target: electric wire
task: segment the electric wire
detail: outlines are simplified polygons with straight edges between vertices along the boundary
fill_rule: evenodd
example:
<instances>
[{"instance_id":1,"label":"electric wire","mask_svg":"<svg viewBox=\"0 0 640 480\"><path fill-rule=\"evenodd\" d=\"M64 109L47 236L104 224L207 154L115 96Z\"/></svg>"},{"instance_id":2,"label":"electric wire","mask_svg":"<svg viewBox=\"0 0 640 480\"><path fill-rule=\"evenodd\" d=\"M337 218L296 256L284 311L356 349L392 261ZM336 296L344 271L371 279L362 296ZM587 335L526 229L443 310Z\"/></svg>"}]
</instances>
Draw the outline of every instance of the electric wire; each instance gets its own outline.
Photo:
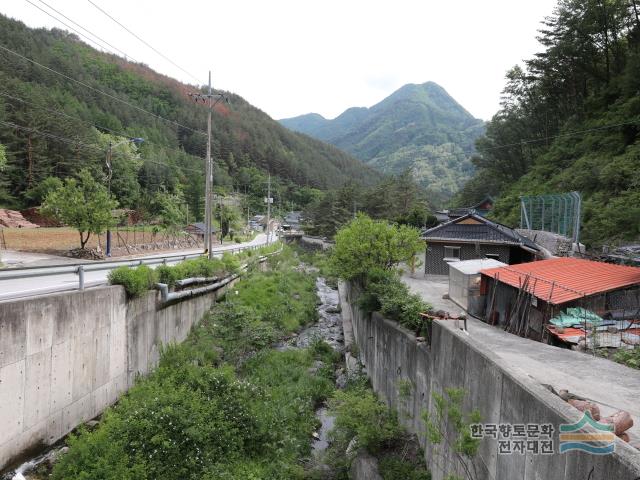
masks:
<instances>
[{"instance_id":1,"label":"electric wire","mask_svg":"<svg viewBox=\"0 0 640 480\"><path fill-rule=\"evenodd\" d=\"M37 105L22 98L10 94L6 92L0 91L0 96L23 103L30 106L30 107L38 109L73 120L95 127L97 129L106 131L114 135L127 138L131 138L131 135L125 132L114 130L92 122L84 120L79 117L74 116L58 110L48 108L43 106ZM197 157L197 156L189 153L184 150L179 149L148 140L145 139L145 143L148 143L156 145L166 150Z\"/></svg>"},{"instance_id":2,"label":"electric wire","mask_svg":"<svg viewBox=\"0 0 640 480\"><path fill-rule=\"evenodd\" d=\"M101 42L107 45L112 49L111 51L103 45L74 28L34 3L30 0L24 0L58 22L87 40L96 45L102 50L104 50L110 53L114 50L122 54L125 58L129 58L135 62L140 63L140 62L126 53L103 39L82 26L42 0L36 0L67 20L80 28L99 40Z\"/></svg>"},{"instance_id":3,"label":"electric wire","mask_svg":"<svg viewBox=\"0 0 640 480\"><path fill-rule=\"evenodd\" d=\"M28 127L11 122L0 120L0 124L23 131L27 131L39 136L52 139L64 143L77 147L81 147L86 149L90 149L104 154L105 149L99 145L86 143L80 140L61 136L39 130L31 127ZM192 172L202 173L202 171L179 165L173 165L146 158L142 158L142 163L149 162L169 168L173 167L181 170L194 171Z\"/></svg>"},{"instance_id":4,"label":"electric wire","mask_svg":"<svg viewBox=\"0 0 640 480\"><path fill-rule=\"evenodd\" d=\"M204 85L204 83L194 75L180 66L160 51L154 47L135 33L128 28L107 12L98 5L91 0L88 0L89 3L106 16L130 34L146 46L152 50L174 66L195 80L199 85Z\"/></svg>"},{"instance_id":5,"label":"electric wire","mask_svg":"<svg viewBox=\"0 0 640 480\"><path fill-rule=\"evenodd\" d=\"M146 114L163 121L186 130L206 136L206 132L200 131L161 116L142 108L101 90L86 83L66 75L31 59L0 44L0 49L5 51L28 62L82 86L119 102Z\"/></svg>"}]
</instances>

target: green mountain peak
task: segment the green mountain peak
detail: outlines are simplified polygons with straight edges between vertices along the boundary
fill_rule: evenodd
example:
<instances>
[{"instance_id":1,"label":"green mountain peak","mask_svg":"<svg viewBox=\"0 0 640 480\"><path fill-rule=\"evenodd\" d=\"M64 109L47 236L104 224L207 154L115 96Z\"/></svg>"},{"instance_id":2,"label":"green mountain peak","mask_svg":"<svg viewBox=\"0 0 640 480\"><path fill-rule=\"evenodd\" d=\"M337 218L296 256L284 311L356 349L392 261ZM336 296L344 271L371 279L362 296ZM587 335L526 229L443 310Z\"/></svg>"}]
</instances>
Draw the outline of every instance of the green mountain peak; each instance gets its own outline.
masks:
<instances>
[{"instance_id":1,"label":"green mountain peak","mask_svg":"<svg viewBox=\"0 0 640 480\"><path fill-rule=\"evenodd\" d=\"M317 114L311 114L280 120L281 124L292 130L298 131L333 144L385 173L399 173L409 168L413 170L415 177L440 204L447 200L463 186L473 173L473 167L469 160L474 148L474 142L484 131L484 121L475 118L448 94L444 88L431 80L422 84L406 84L372 107L351 107L333 120L329 120Z\"/></svg>"}]
</instances>

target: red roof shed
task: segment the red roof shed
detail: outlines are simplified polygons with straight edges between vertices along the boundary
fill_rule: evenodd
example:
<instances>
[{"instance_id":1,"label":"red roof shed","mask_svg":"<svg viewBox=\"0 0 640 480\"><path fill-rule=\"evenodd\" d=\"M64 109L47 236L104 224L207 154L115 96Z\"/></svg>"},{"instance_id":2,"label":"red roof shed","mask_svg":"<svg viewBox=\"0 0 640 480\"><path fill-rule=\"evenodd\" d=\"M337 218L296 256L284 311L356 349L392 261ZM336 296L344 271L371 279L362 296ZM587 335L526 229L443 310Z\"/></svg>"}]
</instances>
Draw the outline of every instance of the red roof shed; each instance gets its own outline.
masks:
<instances>
[{"instance_id":1,"label":"red roof shed","mask_svg":"<svg viewBox=\"0 0 640 480\"><path fill-rule=\"evenodd\" d=\"M483 270L480 273L517 288L524 284L525 279L529 276L529 291L536 297L548 303L558 305L587 296L611 291L635 285L640 285L640 268L599 262L575 258L568 258L564 257Z\"/></svg>"}]
</instances>

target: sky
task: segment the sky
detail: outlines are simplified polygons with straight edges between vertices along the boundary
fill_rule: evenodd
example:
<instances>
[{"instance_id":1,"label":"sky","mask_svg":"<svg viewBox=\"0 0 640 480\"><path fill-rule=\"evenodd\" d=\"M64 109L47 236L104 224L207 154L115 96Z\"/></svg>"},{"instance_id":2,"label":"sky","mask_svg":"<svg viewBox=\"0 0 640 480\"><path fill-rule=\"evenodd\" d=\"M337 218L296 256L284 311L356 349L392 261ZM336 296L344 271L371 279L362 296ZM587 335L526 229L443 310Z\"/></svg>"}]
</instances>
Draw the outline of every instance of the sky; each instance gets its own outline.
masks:
<instances>
[{"instance_id":1,"label":"sky","mask_svg":"<svg viewBox=\"0 0 640 480\"><path fill-rule=\"evenodd\" d=\"M0 12L35 27L68 29L33 5L48 11L86 35L90 35L51 10L48 5L109 43L103 50L118 49L130 58L148 65L160 72L188 83L205 83L210 69L214 87L236 93L274 118L279 119L314 112L332 119L349 107L374 105L406 83L436 82L474 116L488 121L497 110L506 71L542 49L535 38L542 19L552 13L557 0L392 0L205 0L2 0ZM99 11L91 2L98 6L170 60L166 60Z\"/></svg>"}]
</instances>

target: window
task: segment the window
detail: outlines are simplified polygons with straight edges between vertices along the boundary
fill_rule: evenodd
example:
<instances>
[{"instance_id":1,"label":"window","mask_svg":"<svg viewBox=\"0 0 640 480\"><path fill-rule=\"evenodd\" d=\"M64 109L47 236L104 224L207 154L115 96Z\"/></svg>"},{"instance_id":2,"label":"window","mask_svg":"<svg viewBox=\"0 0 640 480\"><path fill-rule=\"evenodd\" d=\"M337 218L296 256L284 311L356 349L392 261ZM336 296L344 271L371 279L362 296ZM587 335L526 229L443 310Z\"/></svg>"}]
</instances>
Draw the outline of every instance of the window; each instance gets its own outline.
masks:
<instances>
[{"instance_id":1,"label":"window","mask_svg":"<svg viewBox=\"0 0 640 480\"><path fill-rule=\"evenodd\" d=\"M444 256L443 260L446 261L456 261L460 260L460 248L462 247L456 246L445 246L444 249Z\"/></svg>"},{"instance_id":2,"label":"window","mask_svg":"<svg viewBox=\"0 0 640 480\"><path fill-rule=\"evenodd\" d=\"M487 254L485 254L485 257L489 259L500 260L500 258L499 254L491 253Z\"/></svg>"}]
</instances>

